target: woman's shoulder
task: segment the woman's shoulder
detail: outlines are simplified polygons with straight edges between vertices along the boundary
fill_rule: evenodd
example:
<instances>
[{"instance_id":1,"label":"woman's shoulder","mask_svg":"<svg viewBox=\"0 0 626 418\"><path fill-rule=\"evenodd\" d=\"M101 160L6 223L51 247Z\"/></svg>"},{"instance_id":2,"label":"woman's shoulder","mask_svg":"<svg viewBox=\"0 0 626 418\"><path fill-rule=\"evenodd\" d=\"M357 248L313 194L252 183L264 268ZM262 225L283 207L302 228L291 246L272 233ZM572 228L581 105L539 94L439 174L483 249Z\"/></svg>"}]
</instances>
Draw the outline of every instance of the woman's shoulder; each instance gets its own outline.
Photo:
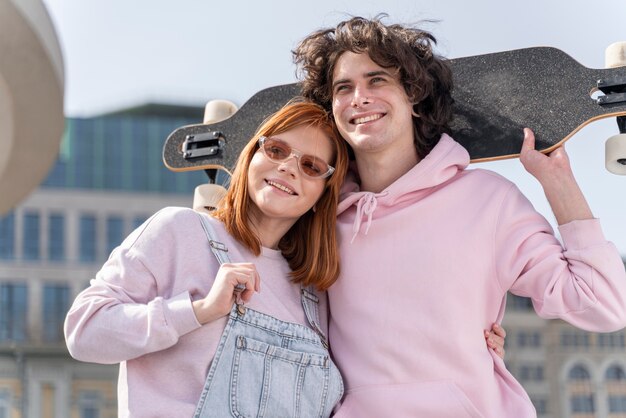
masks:
<instances>
[{"instance_id":1,"label":"woman's shoulder","mask_svg":"<svg viewBox=\"0 0 626 418\"><path fill-rule=\"evenodd\" d=\"M192 209L183 207L165 207L154 214L127 237L127 245L133 246L139 241L161 240L165 239L171 242L180 239L188 238L196 231L202 231L201 225L200 214Z\"/></svg>"},{"instance_id":2,"label":"woman's shoulder","mask_svg":"<svg viewBox=\"0 0 626 418\"><path fill-rule=\"evenodd\" d=\"M184 207L178 207L172 206L170 207L166 207L158 211L150 218L146 222L146 224L154 224L160 226L168 226L180 230L189 225L196 227L201 223L203 219L215 226L223 224L220 221L206 213L200 212L190 208Z\"/></svg>"},{"instance_id":3,"label":"woman's shoulder","mask_svg":"<svg viewBox=\"0 0 626 418\"><path fill-rule=\"evenodd\" d=\"M162 209L157 212L152 217L157 218L161 221L171 220L186 221L193 217L198 219L199 213L192 209L187 207L168 206Z\"/></svg>"}]
</instances>

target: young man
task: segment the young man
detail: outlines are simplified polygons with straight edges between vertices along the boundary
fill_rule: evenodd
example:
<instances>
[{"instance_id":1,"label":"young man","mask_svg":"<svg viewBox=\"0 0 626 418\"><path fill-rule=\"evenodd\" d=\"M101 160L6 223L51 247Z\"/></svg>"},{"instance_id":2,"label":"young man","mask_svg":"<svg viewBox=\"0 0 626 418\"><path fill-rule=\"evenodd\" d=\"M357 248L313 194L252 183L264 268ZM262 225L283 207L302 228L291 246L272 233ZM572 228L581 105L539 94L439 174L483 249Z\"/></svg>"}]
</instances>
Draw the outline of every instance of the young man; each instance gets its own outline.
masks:
<instances>
[{"instance_id":1,"label":"young man","mask_svg":"<svg viewBox=\"0 0 626 418\"><path fill-rule=\"evenodd\" d=\"M331 308L330 336L333 354L346 382L346 395L336 417L504 417L531 417L537 415L526 393L505 367L503 361L486 349L479 331L502 319L507 291L532 299L536 313L545 318L560 318L588 331L608 332L626 327L626 275L617 249L605 238L574 178L564 149L559 149L547 156L535 151L533 132L525 129L520 159L526 170L540 181L558 222L564 246L556 239L550 226L513 184L491 171L467 169L470 156L447 133L452 111L452 75L444 60L433 54L434 37L427 32L398 25L384 25L377 19L352 18L333 28L318 31L303 40L293 53L303 76L303 94L332 110L339 131L352 148L357 165L346 181L338 219L343 274L329 292Z\"/></svg>"}]
</instances>

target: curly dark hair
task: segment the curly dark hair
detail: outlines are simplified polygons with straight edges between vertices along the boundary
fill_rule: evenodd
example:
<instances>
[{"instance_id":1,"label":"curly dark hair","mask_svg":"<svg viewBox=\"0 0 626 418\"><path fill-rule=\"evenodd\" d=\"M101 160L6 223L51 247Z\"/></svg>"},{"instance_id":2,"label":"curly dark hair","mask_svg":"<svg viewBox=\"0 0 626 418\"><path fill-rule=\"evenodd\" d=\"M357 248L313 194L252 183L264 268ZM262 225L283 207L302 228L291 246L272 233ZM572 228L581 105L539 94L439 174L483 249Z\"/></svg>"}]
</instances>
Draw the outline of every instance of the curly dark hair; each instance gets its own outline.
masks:
<instances>
[{"instance_id":1,"label":"curly dark hair","mask_svg":"<svg viewBox=\"0 0 626 418\"><path fill-rule=\"evenodd\" d=\"M372 19L357 17L341 22L336 27L318 30L302 40L292 52L294 61L297 66L297 77L301 79L302 95L320 104L328 110L332 111L332 77L337 60L344 52L365 53L380 67L397 69L400 80L410 100L414 103L413 110L418 116L413 118L415 147L420 158L428 154L437 143L443 133L449 133L449 124L453 115L452 73L445 59L436 55L432 50L437 41L432 34L423 30L397 24L385 25L380 21L387 16L382 14Z\"/></svg>"}]
</instances>

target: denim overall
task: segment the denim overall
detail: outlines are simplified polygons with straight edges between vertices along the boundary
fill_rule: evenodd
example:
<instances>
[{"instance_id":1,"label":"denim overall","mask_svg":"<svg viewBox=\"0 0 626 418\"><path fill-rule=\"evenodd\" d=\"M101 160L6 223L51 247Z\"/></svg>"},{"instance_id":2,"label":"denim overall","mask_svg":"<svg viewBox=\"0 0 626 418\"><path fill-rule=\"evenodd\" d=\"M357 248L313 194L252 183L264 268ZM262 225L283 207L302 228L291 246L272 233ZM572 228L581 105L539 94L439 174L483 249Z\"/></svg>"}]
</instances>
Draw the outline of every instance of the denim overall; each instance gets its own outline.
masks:
<instances>
[{"instance_id":1,"label":"denim overall","mask_svg":"<svg viewBox=\"0 0 626 418\"><path fill-rule=\"evenodd\" d=\"M298 324L281 321L273 317L245 307L239 303L234 304L210 367L194 418L255 417L287 418L328 417L343 394L343 383L340 373L330 358L326 339L319 326L318 305L319 300L311 288L301 288L301 299L307 319L313 329ZM205 216L200 216L210 247L220 264L229 262L228 249L224 244L213 239L216 235Z\"/></svg>"}]
</instances>

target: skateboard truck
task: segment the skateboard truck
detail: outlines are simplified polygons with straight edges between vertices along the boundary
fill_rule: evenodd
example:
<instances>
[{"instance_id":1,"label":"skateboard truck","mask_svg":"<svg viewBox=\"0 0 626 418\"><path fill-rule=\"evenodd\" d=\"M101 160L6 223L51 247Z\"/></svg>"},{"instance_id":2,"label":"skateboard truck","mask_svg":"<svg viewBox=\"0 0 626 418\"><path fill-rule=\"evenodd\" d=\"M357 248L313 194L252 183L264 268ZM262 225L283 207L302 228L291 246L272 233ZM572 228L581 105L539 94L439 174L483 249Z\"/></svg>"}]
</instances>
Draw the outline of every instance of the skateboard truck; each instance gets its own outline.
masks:
<instances>
[{"instance_id":1,"label":"skateboard truck","mask_svg":"<svg viewBox=\"0 0 626 418\"><path fill-rule=\"evenodd\" d=\"M597 81L597 89L601 91L605 94L597 98L596 101L600 106L626 102L626 76L621 76L608 79L601 79Z\"/></svg>"},{"instance_id":2,"label":"skateboard truck","mask_svg":"<svg viewBox=\"0 0 626 418\"><path fill-rule=\"evenodd\" d=\"M225 195L227 191L224 186L216 183L218 170L224 171L230 174L222 165L217 165L210 168L205 168L204 170L208 177L208 183L197 186L194 191L193 205L193 209L200 212L210 212L216 208L219 202ZM206 125L216 123L227 119L237 111L237 107L234 103L224 100L213 100L206 103L203 124ZM206 134L196 134L204 143L200 145L206 145L217 153L221 153L225 137L221 131L211 131L209 136ZM192 146L193 139L188 137L192 135L187 135L184 141L190 144L182 147ZM208 154L211 156L217 155L215 154ZM200 144L196 143L195 146Z\"/></svg>"},{"instance_id":3,"label":"skateboard truck","mask_svg":"<svg viewBox=\"0 0 626 418\"><path fill-rule=\"evenodd\" d=\"M182 151L184 159L188 160L194 158L219 155L222 151L225 143L223 134L219 130L206 133L190 135L186 136L182 145Z\"/></svg>"}]
</instances>

